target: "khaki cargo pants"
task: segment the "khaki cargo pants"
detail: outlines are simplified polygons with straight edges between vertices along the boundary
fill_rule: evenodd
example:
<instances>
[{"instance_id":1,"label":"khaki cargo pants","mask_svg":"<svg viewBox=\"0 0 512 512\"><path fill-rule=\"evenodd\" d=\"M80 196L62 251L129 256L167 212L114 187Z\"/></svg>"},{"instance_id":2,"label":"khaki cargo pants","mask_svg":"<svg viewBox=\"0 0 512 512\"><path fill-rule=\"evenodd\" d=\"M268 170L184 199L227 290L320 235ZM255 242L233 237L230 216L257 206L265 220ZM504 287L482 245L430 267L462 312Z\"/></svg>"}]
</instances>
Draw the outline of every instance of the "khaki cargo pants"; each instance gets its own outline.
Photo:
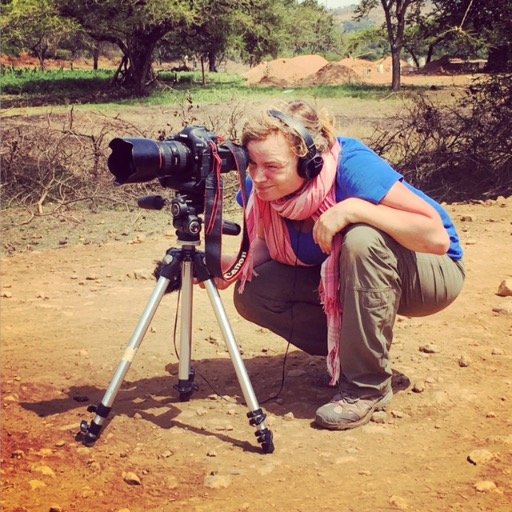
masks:
<instances>
[{"instance_id":1,"label":"khaki cargo pants","mask_svg":"<svg viewBox=\"0 0 512 512\"><path fill-rule=\"evenodd\" d=\"M462 289L465 275L462 263L453 261L449 257L415 252L406 249L389 236L367 225L357 224L350 227L344 236L340 259L341 275L341 300L343 309L340 358L343 380L364 393L385 392L390 386L392 373L390 355L396 313L413 317L431 315L445 308L454 301ZM244 292L240 294L237 286L234 293L234 302L237 310L246 319L272 331L307 353L314 355L327 355L326 319L317 292L320 279L320 267L287 266L271 260L256 268L257 275L246 284Z\"/></svg>"}]
</instances>

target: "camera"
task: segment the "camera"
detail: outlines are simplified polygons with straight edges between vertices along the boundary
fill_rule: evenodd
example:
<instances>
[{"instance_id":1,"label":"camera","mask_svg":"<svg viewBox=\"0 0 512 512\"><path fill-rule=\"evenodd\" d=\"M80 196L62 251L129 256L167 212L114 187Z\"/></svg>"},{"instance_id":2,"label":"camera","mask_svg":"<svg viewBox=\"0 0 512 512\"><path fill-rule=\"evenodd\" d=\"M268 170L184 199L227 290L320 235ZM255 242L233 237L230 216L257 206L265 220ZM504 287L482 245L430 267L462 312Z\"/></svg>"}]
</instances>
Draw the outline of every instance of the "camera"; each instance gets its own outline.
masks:
<instances>
[{"instance_id":1,"label":"camera","mask_svg":"<svg viewBox=\"0 0 512 512\"><path fill-rule=\"evenodd\" d=\"M178 133L162 141L142 138L114 138L109 145L112 151L108 159L108 168L115 177L115 182L120 185L128 183L139 183L158 179L162 186L195 195L204 195L206 178L214 171L224 173L234 170L245 169L248 163L248 155L243 147L230 141L223 142L220 137L207 130L204 126L188 126Z\"/></svg>"}]
</instances>

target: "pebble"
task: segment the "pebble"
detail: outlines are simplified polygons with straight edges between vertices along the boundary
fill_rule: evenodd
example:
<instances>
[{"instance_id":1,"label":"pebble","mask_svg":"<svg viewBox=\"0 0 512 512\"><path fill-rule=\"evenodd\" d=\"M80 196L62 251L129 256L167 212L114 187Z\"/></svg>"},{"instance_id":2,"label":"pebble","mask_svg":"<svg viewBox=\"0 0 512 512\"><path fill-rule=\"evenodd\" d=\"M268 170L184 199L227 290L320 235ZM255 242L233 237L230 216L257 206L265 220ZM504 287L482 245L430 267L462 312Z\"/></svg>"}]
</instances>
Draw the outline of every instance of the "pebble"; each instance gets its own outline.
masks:
<instances>
[{"instance_id":1,"label":"pebble","mask_svg":"<svg viewBox=\"0 0 512 512\"><path fill-rule=\"evenodd\" d=\"M170 450L165 450L161 455L162 458L168 458L175 454L174 453L174 452Z\"/></svg>"},{"instance_id":2,"label":"pebble","mask_svg":"<svg viewBox=\"0 0 512 512\"><path fill-rule=\"evenodd\" d=\"M47 512L62 512L62 510L63 510L61 506L57 504L52 504L51 506L50 504L49 511Z\"/></svg>"},{"instance_id":3,"label":"pebble","mask_svg":"<svg viewBox=\"0 0 512 512\"><path fill-rule=\"evenodd\" d=\"M295 419L294 413L290 411L283 415L283 419L286 421L291 421Z\"/></svg>"},{"instance_id":4,"label":"pebble","mask_svg":"<svg viewBox=\"0 0 512 512\"><path fill-rule=\"evenodd\" d=\"M474 465L478 465L485 464L489 462L494 459L494 454L488 450L484 449L475 449L468 455L467 460Z\"/></svg>"},{"instance_id":5,"label":"pebble","mask_svg":"<svg viewBox=\"0 0 512 512\"><path fill-rule=\"evenodd\" d=\"M505 297L506 296L512 296L512 280L510 279L506 279L502 281L498 287L497 295Z\"/></svg>"},{"instance_id":6,"label":"pebble","mask_svg":"<svg viewBox=\"0 0 512 512\"><path fill-rule=\"evenodd\" d=\"M386 423L387 417L387 413L384 411L377 411L372 414L371 421L376 422L374 423L382 424Z\"/></svg>"},{"instance_id":7,"label":"pebble","mask_svg":"<svg viewBox=\"0 0 512 512\"><path fill-rule=\"evenodd\" d=\"M14 451L13 451L11 455L11 458L18 460L22 459L25 455L24 451L19 449Z\"/></svg>"},{"instance_id":8,"label":"pebble","mask_svg":"<svg viewBox=\"0 0 512 512\"><path fill-rule=\"evenodd\" d=\"M465 355L461 355L459 358L458 363L459 367L463 368L465 367L469 367L471 362L471 360L469 356Z\"/></svg>"},{"instance_id":9,"label":"pebble","mask_svg":"<svg viewBox=\"0 0 512 512\"><path fill-rule=\"evenodd\" d=\"M419 347L419 351L424 353L431 354L435 353L439 353L440 351L439 347L434 344L427 344Z\"/></svg>"},{"instance_id":10,"label":"pebble","mask_svg":"<svg viewBox=\"0 0 512 512\"><path fill-rule=\"evenodd\" d=\"M408 504L406 499L400 496L399 496L394 495L390 497L389 502L391 506L395 507L400 510L405 510L408 508Z\"/></svg>"},{"instance_id":11,"label":"pebble","mask_svg":"<svg viewBox=\"0 0 512 512\"><path fill-rule=\"evenodd\" d=\"M415 382L412 387L412 391L416 393L421 393L425 391L425 383L421 381L417 381L419 382Z\"/></svg>"},{"instance_id":12,"label":"pebble","mask_svg":"<svg viewBox=\"0 0 512 512\"><path fill-rule=\"evenodd\" d=\"M127 484L132 485L141 485L142 483L141 479L140 478L136 473L132 472L125 472L127 473L123 473L123 479Z\"/></svg>"},{"instance_id":13,"label":"pebble","mask_svg":"<svg viewBox=\"0 0 512 512\"><path fill-rule=\"evenodd\" d=\"M482 481L477 482L474 484L474 488L479 492L487 492L496 490L497 488L496 484L492 481L488 480L484 480Z\"/></svg>"},{"instance_id":14,"label":"pebble","mask_svg":"<svg viewBox=\"0 0 512 512\"><path fill-rule=\"evenodd\" d=\"M508 299L504 303L494 307L492 309L493 312L505 316L512 315L512 300Z\"/></svg>"}]
</instances>

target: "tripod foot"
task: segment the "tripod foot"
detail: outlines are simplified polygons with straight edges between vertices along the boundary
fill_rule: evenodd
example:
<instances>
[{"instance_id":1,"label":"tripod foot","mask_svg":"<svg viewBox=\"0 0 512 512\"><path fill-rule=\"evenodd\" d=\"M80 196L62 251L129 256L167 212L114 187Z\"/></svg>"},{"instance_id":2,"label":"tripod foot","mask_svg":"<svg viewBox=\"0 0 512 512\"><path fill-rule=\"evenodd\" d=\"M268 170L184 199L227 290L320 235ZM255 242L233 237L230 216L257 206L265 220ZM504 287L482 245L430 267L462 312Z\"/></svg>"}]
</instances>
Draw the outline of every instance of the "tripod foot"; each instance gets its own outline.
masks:
<instances>
[{"instance_id":1,"label":"tripod foot","mask_svg":"<svg viewBox=\"0 0 512 512\"><path fill-rule=\"evenodd\" d=\"M98 440L103 425L107 417L111 410L111 408L100 403L98 406L92 405L87 408L88 412L97 413L90 423L84 420L80 423L80 431L77 436L77 440L81 441L84 446L91 447Z\"/></svg>"},{"instance_id":2,"label":"tripod foot","mask_svg":"<svg viewBox=\"0 0 512 512\"><path fill-rule=\"evenodd\" d=\"M258 441L261 445L263 453L269 454L274 452L275 448L273 442L273 434L268 428L264 428L264 429L255 433L256 437L257 437Z\"/></svg>"},{"instance_id":3,"label":"tripod foot","mask_svg":"<svg viewBox=\"0 0 512 512\"><path fill-rule=\"evenodd\" d=\"M194 369L190 369L189 375L189 379L179 379L177 384L173 387L178 391L179 395L179 401L184 402L189 401L193 392L198 390L200 388L194 383L195 373Z\"/></svg>"},{"instance_id":4,"label":"tripod foot","mask_svg":"<svg viewBox=\"0 0 512 512\"><path fill-rule=\"evenodd\" d=\"M264 424L266 417L261 408L257 409L246 414L249 419L249 424L258 428L258 431L254 433L259 443L261 444L264 453L273 453L275 448L273 442L273 434Z\"/></svg>"}]
</instances>

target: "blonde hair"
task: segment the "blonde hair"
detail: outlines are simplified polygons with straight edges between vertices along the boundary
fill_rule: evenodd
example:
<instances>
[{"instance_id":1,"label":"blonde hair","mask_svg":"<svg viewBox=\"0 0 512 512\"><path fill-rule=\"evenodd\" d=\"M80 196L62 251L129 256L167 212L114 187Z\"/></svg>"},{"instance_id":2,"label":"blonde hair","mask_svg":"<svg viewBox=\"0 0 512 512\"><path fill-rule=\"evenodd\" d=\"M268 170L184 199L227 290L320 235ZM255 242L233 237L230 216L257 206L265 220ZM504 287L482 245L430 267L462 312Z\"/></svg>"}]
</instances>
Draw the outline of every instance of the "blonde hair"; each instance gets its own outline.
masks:
<instances>
[{"instance_id":1,"label":"blonde hair","mask_svg":"<svg viewBox=\"0 0 512 512\"><path fill-rule=\"evenodd\" d=\"M281 132L289 142L291 148L298 157L305 157L308 153L308 148L299 133L282 121L271 115L269 111L275 109L298 122L309 132L319 153L327 152L334 144L336 140L333 118L325 109L317 110L305 101L295 100L285 103L274 105L257 113L247 119L242 131L241 141L244 146L253 141L259 141L265 139L272 133Z\"/></svg>"}]
</instances>

